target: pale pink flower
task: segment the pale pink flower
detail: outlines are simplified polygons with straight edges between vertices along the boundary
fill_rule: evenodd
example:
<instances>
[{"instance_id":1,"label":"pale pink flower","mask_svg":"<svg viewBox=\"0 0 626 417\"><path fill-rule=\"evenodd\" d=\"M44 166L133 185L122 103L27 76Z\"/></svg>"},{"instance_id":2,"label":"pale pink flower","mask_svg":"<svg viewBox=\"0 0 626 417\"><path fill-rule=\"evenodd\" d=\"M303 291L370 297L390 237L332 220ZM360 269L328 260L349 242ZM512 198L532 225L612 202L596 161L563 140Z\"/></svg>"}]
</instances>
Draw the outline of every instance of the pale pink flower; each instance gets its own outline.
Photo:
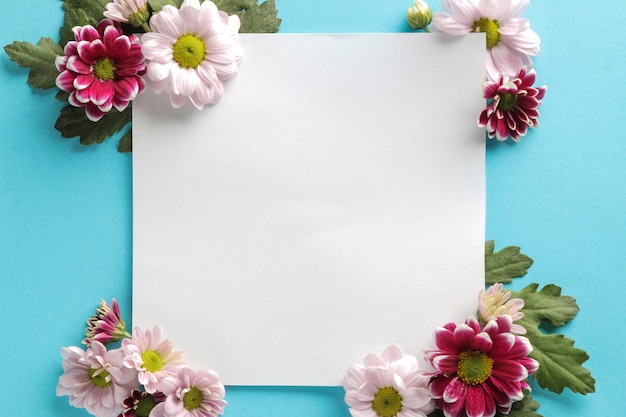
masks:
<instances>
[{"instance_id":1,"label":"pale pink flower","mask_svg":"<svg viewBox=\"0 0 626 417\"><path fill-rule=\"evenodd\" d=\"M124 321L121 316L119 305L114 298L110 306L106 301L102 300L99 305L94 315L87 320L86 335L82 342L88 347L96 340L104 344L118 341L126 337L132 336L126 332L126 326Z\"/></svg>"},{"instance_id":2,"label":"pale pink flower","mask_svg":"<svg viewBox=\"0 0 626 417\"><path fill-rule=\"evenodd\" d=\"M128 23L136 27L138 27L147 22L149 17L148 6L148 0L115 0L105 5L105 10L103 13L104 16L115 21L123 23Z\"/></svg>"},{"instance_id":3,"label":"pale pink flower","mask_svg":"<svg viewBox=\"0 0 626 417\"><path fill-rule=\"evenodd\" d=\"M527 338L511 333L512 320L510 316L504 315L488 322L483 328L475 317L471 317L462 324L450 323L436 330L435 339L437 349L427 351L424 356L438 372L431 384L432 396L437 399L437 407L443 409L445 417L493 417L497 411L506 414L510 411L513 402L523 399L523 389L530 389L526 380L538 367L538 363L528 356L532 348Z\"/></svg>"},{"instance_id":4,"label":"pale pink flower","mask_svg":"<svg viewBox=\"0 0 626 417\"><path fill-rule=\"evenodd\" d=\"M213 371L194 370L185 366L176 375L167 377L162 382L162 391L166 396L165 402L156 405L153 411L156 415L162 415L166 417L216 417L222 414L227 403L224 399L225 388L219 381L218 375Z\"/></svg>"},{"instance_id":5,"label":"pale pink flower","mask_svg":"<svg viewBox=\"0 0 626 417\"><path fill-rule=\"evenodd\" d=\"M479 304L477 314L480 321L484 324L491 320L495 319L501 316L506 315L510 316L513 322L521 319L524 315L521 310L524 306L524 300L519 298L511 298L511 291L503 291L503 283L496 283L486 290L481 290L479 296ZM526 330L523 326L515 324L511 324L511 332L515 334L525 334Z\"/></svg>"},{"instance_id":6,"label":"pale pink flower","mask_svg":"<svg viewBox=\"0 0 626 417\"><path fill-rule=\"evenodd\" d=\"M366 356L363 364L357 364L353 365L344 379L345 400L353 417L389 417L393 416L402 417L423 417L435 409L428 387L430 377L418 369L417 359L411 355L405 355L397 345L391 345L385 349L382 355L371 353Z\"/></svg>"},{"instance_id":7,"label":"pale pink flower","mask_svg":"<svg viewBox=\"0 0 626 417\"><path fill-rule=\"evenodd\" d=\"M151 32L142 36L143 52L148 60L147 75L157 93L165 92L169 93L172 106L176 108L181 107L188 97L196 108L202 109L205 105L215 103L220 100L224 92L223 81L234 77L238 70L238 63L242 60L243 52L237 40L240 23L239 19L235 14L230 16L219 10L213 2L207 0L200 4L199 0L185 0L180 9L167 5L150 19Z\"/></svg>"},{"instance_id":8,"label":"pale pink flower","mask_svg":"<svg viewBox=\"0 0 626 417\"><path fill-rule=\"evenodd\" d=\"M90 413L99 417L117 417L124 409L123 400L131 390L138 387L135 371L122 365L123 355L120 349L108 351L100 342L94 341L89 348L85 351L78 347L65 347L61 349L63 360L62 364L64 373L60 378L56 390L56 396L68 395L70 404L75 407L84 408Z\"/></svg>"},{"instance_id":9,"label":"pale pink flower","mask_svg":"<svg viewBox=\"0 0 626 417\"><path fill-rule=\"evenodd\" d=\"M182 352L174 351L172 342L168 340L162 340L162 330L158 325L151 330L144 331L137 327L134 328L132 339L123 339L121 348L124 354L123 363L125 367L135 369L138 373L138 379L148 393L153 393L160 390L159 385L162 379L166 377L174 374L184 365L181 360L182 358Z\"/></svg>"},{"instance_id":10,"label":"pale pink flower","mask_svg":"<svg viewBox=\"0 0 626 417\"><path fill-rule=\"evenodd\" d=\"M506 77L513 77L523 65L532 68L531 56L536 56L539 52L540 39L534 31L530 29L530 22L522 16L528 5L530 0L442 0L441 4L445 12L435 12L433 16L433 25L436 31L447 33L451 35L465 35L471 32L485 32L487 39L487 58L486 67L488 80L497 81L502 73Z\"/></svg>"},{"instance_id":11,"label":"pale pink flower","mask_svg":"<svg viewBox=\"0 0 626 417\"><path fill-rule=\"evenodd\" d=\"M99 23L97 29L90 25L73 27L75 40L67 43L64 49L64 56L56 57L55 64L60 73L56 80L57 87L69 93L68 101L71 105L85 108L86 115L92 121L98 121L114 107L119 111L125 110L128 105L144 88L144 83L141 77L145 71L145 60L141 52L141 48L135 35L125 36L117 22L106 19Z\"/></svg>"},{"instance_id":12,"label":"pale pink flower","mask_svg":"<svg viewBox=\"0 0 626 417\"><path fill-rule=\"evenodd\" d=\"M478 121L478 127L485 127L489 138L495 138L499 141L503 141L510 137L514 141L519 142L522 137L526 135L529 127L537 127L540 114L538 110L547 90L547 86L533 87L536 77L534 69L527 72L526 67L522 67L514 78L508 82L502 75L498 82L485 82L483 95L488 101L487 107L481 112Z\"/></svg>"}]
</instances>

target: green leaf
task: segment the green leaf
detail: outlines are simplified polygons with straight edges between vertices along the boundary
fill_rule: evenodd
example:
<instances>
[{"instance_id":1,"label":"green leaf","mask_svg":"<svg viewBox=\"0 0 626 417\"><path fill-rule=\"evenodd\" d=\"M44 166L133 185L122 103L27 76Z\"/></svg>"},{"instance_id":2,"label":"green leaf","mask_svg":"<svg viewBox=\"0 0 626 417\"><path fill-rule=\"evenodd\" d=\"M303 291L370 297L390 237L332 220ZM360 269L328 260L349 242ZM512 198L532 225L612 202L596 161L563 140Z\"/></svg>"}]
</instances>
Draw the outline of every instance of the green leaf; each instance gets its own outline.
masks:
<instances>
[{"instance_id":1,"label":"green leaf","mask_svg":"<svg viewBox=\"0 0 626 417\"><path fill-rule=\"evenodd\" d=\"M506 247L498 252L494 252L494 241L487 241L485 245L485 280L487 285L498 283L510 283L515 278L522 277L527 273L527 269L533 264L533 260L529 257L520 253L520 248L512 246Z\"/></svg>"},{"instance_id":2,"label":"green leaf","mask_svg":"<svg viewBox=\"0 0 626 417\"><path fill-rule=\"evenodd\" d=\"M130 106L120 113L116 110L112 110L108 113L98 122L93 122L88 119L83 108L76 107L69 105L61 109L61 113L54 127L60 131L63 137L68 138L79 137L81 145L89 145L102 142L122 129L127 124L131 121L132 113Z\"/></svg>"},{"instance_id":3,"label":"green leaf","mask_svg":"<svg viewBox=\"0 0 626 417\"><path fill-rule=\"evenodd\" d=\"M167 5L171 5L179 9L182 4L183 0L148 0L148 3L153 12L156 13L162 10L163 7Z\"/></svg>"},{"instance_id":4,"label":"green leaf","mask_svg":"<svg viewBox=\"0 0 626 417\"><path fill-rule=\"evenodd\" d=\"M28 84L35 88L48 89L56 86L55 82L59 72L55 65L55 60L57 56L63 54L63 49L50 38L41 38L39 42L36 46L27 42L20 42L16 41L11 44L4 47L5 51L8 55L10 59L18 64L18 66L31 69L28 78Z\"/></svg>"},{"instance_id":5,"label":"green leaf","mask_svg":"<svg viewBox=\"0 0 626 417\"><path fill-rule=\"evenodd\" d=\"M561 326L575 317L579 310L574 297L561 295L561 288L555 285L547 285L541 291L537 292L538 284L531 284L518 292L513 291L511 297L524 299L525 304L522 310L524 317L516 322L527 330L526 335L534 350L528 355L539 362L539 368L533 375L541 387L560 394L566 387L576 393L588 394L595 391L595 380L587 369L581 365L590 357L584 350L574 347L574 341L559 334L544 334L540 329L541 323L549 323L555 326Z\"/></svg>"},{"instance_id":6,"label":"green leaf","mask_svg":"<svg viewBox=\"0 0 626 417\"><path fill-rule=\"evenodd\" d=\"M109 3L109 0L65 0L63 4L63 8L67 13L71 10L75 10L82 9L87 17L87 18L98 22L104 18L103 12L104 12L106 4Z\"/></svg>"},{"instance_id":7,"label":"green leaf","mask_svg":"<svg viewBox=\"0 0 626 417\"><path fill-rule=\"evenodd\" d=\"M132 152L132 129L129 129L120 139L118 143L118 152L124 153L128 153Z\"/></svg>"},{"instance_id":8,"label":"green leaf","mask_svg":"<svg viewBox=\"0 0 626 417\"><path fill-rule=\"evenodd\" d=\"M533 399L529 394L526 391L523 399L514 403L513 404L510 412L506 415L499 412L496 413L496 417L502 417L506 416L511 417L543 417L543 416L534 412L539 408L540 404Z\"/></svg>"},{"instance_id":9,"label":"green leaf","mask_svg":"<svg viewBox=\"0 0 626 417\"><path fill-rule=\"evenodd\" d=\"M219 9L231 15L234 14L238 15L241 21L240 33L274 33L278 31L281 21L277 16L278 12L275 4L275 0L267 0L260 4L255 0L216 0L215 3Z\"/></svg>"},{"instance_id":10,"label":"green leaf","mask_svg":"<svg viewBox=\"0 0 626 417\"><path fill-rule=\"evenodd\" d=\"M104 16L97 18L92 15L90 15L83 9L72 9L66 10L64 17L64 23L60 30L60 42L63 46L68 42L75 39L72 28L76 26L81 26L90 25L97 27L98 23Z\"/></svg>"}]
</instances>

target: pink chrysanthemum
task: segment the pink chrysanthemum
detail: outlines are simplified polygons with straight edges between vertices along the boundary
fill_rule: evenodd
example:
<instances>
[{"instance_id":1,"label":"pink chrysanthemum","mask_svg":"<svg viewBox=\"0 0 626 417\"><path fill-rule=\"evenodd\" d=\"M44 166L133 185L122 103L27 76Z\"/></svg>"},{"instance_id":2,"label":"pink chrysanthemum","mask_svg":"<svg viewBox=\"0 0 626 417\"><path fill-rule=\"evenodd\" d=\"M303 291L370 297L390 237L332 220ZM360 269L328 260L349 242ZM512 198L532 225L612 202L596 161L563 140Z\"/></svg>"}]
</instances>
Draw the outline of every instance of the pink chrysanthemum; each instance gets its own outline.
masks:
<instances>
[{"instance_id":1,"label":"pink chrysanthemum","mask_svg":"<svg viewBox=\"0 0 626 417\"><path fill-rule=\"evenodd\" d=\"M93 341L98 341L104 344L121 340L121 339L132 336L126 332L126 326L124 321L121 316L120 310L117 302L114 298L110 306L106 301L102 300L94 315L87 320L86 335L82 343L89 347Z\"/></svg>"},{"instance_id":2,"label":"pink chrysanthemum","mask_svg":"<svg viewBox=\"0 0 626 417\"><path fill-rule=\"evenodd\" d=\"M450 323L437 330L435 337L437 349L426 352L425 357L439 373L433 380L431 387L432 394L437 400L437 406L443 410L446 417L493 417L496 412L508 413L513 402L523 399L523 389L530 389L525 379L539 367L536 361L528 357L532 348L527 338L511 333L511 317L506 315L490 321L482 328L477 319L471 317L463 324L458 325Z\"/></svg>"},{"instance_id":3,"label":"pink chrysanthemum","mask_svg":"<svg viewBox=\"0 0 626 417\"><path fill-rule=\"evenodd\" d=\"M153 411L158 415L169 417L216 417L222 414L227 403L224 399L225 388L219 381L218 375L213 371L195 371L185 366L175 375L163 379L161 386L166 398L165 402L158 404Z\"/></svg>"},{"instance_id":4,"label":"pink chrysanthemum","mask_svg":"<svg viewBox=\"0 0 626 417\"><path fill-rule=\"evenodd\" d=\"M365 358L363 364L354 364L344 379L343 385L346 392L345 400L350 408L350 412L353 417L424 417L434 410L434 403L431 398L428 386L430 377L418 369L417 359L411 355L404 355L399 347L394 344L385 349L382 355L370 353Z\"/></svg>"},{"instance_id":5,"label":"pink chrysanthemum","mask_svg":"<svg viewBox=\"0 0 626 417\"><path fill-rule=\"evenodd\" d=\"M56 85L62 90L70 93L68 101L73 106L84 107L87 117L93 121L98 121L114 107L119 111L123 111L128 105L145 87L141 77L145 72L145 60L141 52L141 47L135 35L125 36L118 23L111 20L105 19L99 23L97 29L90 25L73 27L75 40L67 43L64 50L64 56L57 56L55 63L60 73L56 80Z\"/></svg>"},{"instance_id":6,"label":"pink chrysanthemum","mask_svg":"<svg viewBox=\"0 0 626 417\"><path fill-rule=\"evenodd\" d=\"M509 137L517 142L526 135L529 127L537 127L540 114L538 109L547 90L547 86L533 87L537 75L534 70L527 71L523 66L512 81L506 81L505 77L501 76L498 82L485 82L483 96L489 101L486 109L481 112L478 122L478 127L485 127L489 138L495 138L500 141L504 141Z\"/></svg>"},{"instance_id":7,"label":"pink chrysanthemum","mask_svg":"<svg viewBox=\"0 0 626 417\"><path fill-rule=\"evenodd\" d=\"M528 5L529 0L441 0L442 6L445 12L435 12L433 16L433 23L435 30L453 35L463 35L473 32L485 32L487 39L487 60L486 67L488 80L494 81L498 80L501 74L510 77L514 76L522 65L532 68L531 56L536 56L539 52L540 39L535 32L530 29L529 21L521 17Z\"/></svg>"},{"instance_id":8,"label":"pink chrysanthemum","mask_svg":"<svg viewBox=\"0 0 626 417\"><path fill-rule=\"evenodd\" d=\"M104 16L117 22L128 23L136 27L142 26L143 24L147 23L149 17L148 6L148 0L114 0L105 6Z\"/></svg>"},{"instance_id":9,"label":"pink chrysanthemum","mask_svg":"<svg viewBox=\"0 0 626 417\"><path fill-rule=\"evenodd\" d=\"M162 330L158 325L151 330L144 331L137 327L134 328L132 339L124 339L121 347L124 353L123 364L128 368L135 369L138 373L138 379L148 393L153 393L157 391L162 391L159 386L162 379L168 376L176 374L179 369L183 366L182 361L182 352L174 351L172 342L168 340L162 340Z\"/></svg>"},{"instance_id":10,"label":"pink chrysanthemum","mask_svg":"<svg viewBox=\"0 0 626 417\"><path fill-rule=\"evenodd\" d=\"M240 22L236 15L230 15L218 10L215 4L207 0L200 4L199 0L185 0L179 9L168 5L150 19L150 25L153 31L142 36L144 54L149 61L147 68L147 76L152 82L157 93L165 92L169 93L172 106L176 108L182 106L188 97L196 108L201 109L207 104L215 103L220 100L224 92L223 81L235 76L243 54L241 47L237 41Z\"/></svg>"},{"instance_id":11,"label":"pink chrysanthemum","mask_svg":"<svg viewBox=\"0 0 626 417\"><path fill-rule=\"evenodd\" d=\"M129 396L123 401L124 407L124 411L117 417L160 417L163 415L158 413L158 409L155 413L154 408L165 400L165 395L158 391L151 394L137 389L133 389Z\"/></svg>"},{"instance_id":12,"label":"pink chrysanthemum","mask_svg":"<svg viewBox=\"0 0 626 417\"><path fill-rule=\"evenodd\" d=\"M123 411L124 407L122 402L130 390L137 388L136 371L122 366L123 353L119 349L108 351L99 341L94 341L91 347L84 351L76 346L61 348L63 359L62 365L65 372L59 379L56 391L57 396L68 395L70 404L79 408L84 408L90 413L99 417L116 417Z\"/></svg>"},{"instance_id":13,"label":"pink chrysanthemum","mask_svg":"<svg viewBox=\"0 0 626 417\"><path fill-rule=\"evenodd\" d=\"M503 291L503 283L496 283L486 290L481 290L479 297L479 304L477 314L480 321L484 324L491 320L495 319L501 316L506 315L510 316L513 322L522 319L524 315L521 310L524 306L524 300L519 298L511 298L511 291ZM516 324L511 324L511 332L515 334L525 334L526 330L523 326Z\"/></svg>"}]
</instances>

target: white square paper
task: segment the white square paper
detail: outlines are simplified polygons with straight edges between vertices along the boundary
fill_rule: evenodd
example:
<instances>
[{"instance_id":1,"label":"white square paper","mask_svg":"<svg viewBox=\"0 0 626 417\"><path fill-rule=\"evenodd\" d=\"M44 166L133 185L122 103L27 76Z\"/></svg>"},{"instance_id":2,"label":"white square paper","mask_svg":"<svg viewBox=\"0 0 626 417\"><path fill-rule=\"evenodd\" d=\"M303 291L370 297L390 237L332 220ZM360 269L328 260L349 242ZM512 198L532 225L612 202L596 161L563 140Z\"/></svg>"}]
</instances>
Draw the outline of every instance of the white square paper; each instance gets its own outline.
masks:
<instances>
[{"instance_id":1,"label":"white square paper","mask_svg":"<svg viewBox=\"0 0 626 417\"><path fill-rule=\"evenodd\" d=\"M134 240L133 323L146 329L158 323L193 367L216 370L227 385L339 385L347 369L369 352L381 352L388 344L397 343L418 357L422 349L431 347L434 328L447 322L462 320L475 310L477 295L484 282L484 132L475 125L484 103L479 90L484 76L484 35L451 38L421 34L289 35L241 35L246 54L238 75L226 83L224 98L218 104L198 112L190 105L174 111L167 97L145 93L133 102Z\"/></svg>"}]
</instances>

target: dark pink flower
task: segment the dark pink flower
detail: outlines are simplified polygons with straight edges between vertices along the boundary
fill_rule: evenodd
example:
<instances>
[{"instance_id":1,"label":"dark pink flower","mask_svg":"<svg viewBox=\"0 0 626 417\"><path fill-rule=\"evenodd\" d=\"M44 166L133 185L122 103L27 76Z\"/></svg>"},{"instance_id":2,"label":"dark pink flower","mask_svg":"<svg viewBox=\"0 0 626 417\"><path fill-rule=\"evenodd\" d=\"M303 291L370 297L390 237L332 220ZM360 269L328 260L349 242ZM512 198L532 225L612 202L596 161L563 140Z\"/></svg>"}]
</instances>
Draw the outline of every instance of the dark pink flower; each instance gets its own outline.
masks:
<instances>
[{"instance_id":1,"label":"dark pink flower","mask_svg":"<svg viewBox=\"0 0 626 417\"><path fill-rule=\"evenodd\" d=\"M94 315L87 320L86 335L82 342L88 347L96 340L104 344L117 341L127 337L132 337L126 330L125 323L121 316L120 310L117 301L113 298L111 307L106 301L102 300Z\"/></svg>"},{"instance_id":2,"label":"dark pink flower","mask_svg":"<svg viewBox=\"0 0 626 417\"><path fill-rule=\"evenodd\" d=\"M457 325L450 323L437 330L435 337L437 349L425 352L426 358L438 372L432 381L431 392L437 403L437 407L443 409L445 417L493 417L496 412L508 413L513 402L523 399L523 389L530 389L525 379L538 368L538 363L527 355L533 350L527 338L511 333L512 318L506 315L490 321L482 328L477 319L471 316L464 324Z\"/></svg>"},{"instance_id":3,"label":"dark pink flower","mask_svg":"<svg viewBox=\"0 0 626 417\"><path fill-rule=\"evenodd\" d=\"M133 389L128 397L123 402L125 409L118 417L156 417L152 411L157 405L165 400L165 395L160 392L156 392L151 394L137 389Z\"/></svg>"},{"instance_id":4,"label":"dark pink flower","mask_svg":"<svg viewBox=\"0 0 626 417\"><path fill-rule=\"evenodd\" d=\"M547 90L547 86L533 87L536 77L535 71L522 67L514 78L510 80L501 75L498 82L485 82L483 96L489 100L487 108L480 114L478 122L479 127L485 127L489 138L496 137L499 141L503 141L510 137L517 142L527 133L528 127L537 127L540 114L538 109Z\"/></svg>"},{"instance_id":5,"label":"dark pink flower","mask_svg":"<svg viewBox=\"0 0 626 417\"><path fill-rule=\"evenodd\" d=\"M56 85L62 90L70 93L68 101L73 106L84 107L87 117L93 121L98 121L114 107L119 111L123 111L136 96L145 89L145 85L141 77L145 72L145 60L136 36L132 35L128 36L124 35L118 22L106 19L100 22L97 29L90 25L73 27L75 40L67 43L64 50L64 56L58 56L55 62L57 69L61 72L56 81Z\"/></svg>"}]
</instances>

